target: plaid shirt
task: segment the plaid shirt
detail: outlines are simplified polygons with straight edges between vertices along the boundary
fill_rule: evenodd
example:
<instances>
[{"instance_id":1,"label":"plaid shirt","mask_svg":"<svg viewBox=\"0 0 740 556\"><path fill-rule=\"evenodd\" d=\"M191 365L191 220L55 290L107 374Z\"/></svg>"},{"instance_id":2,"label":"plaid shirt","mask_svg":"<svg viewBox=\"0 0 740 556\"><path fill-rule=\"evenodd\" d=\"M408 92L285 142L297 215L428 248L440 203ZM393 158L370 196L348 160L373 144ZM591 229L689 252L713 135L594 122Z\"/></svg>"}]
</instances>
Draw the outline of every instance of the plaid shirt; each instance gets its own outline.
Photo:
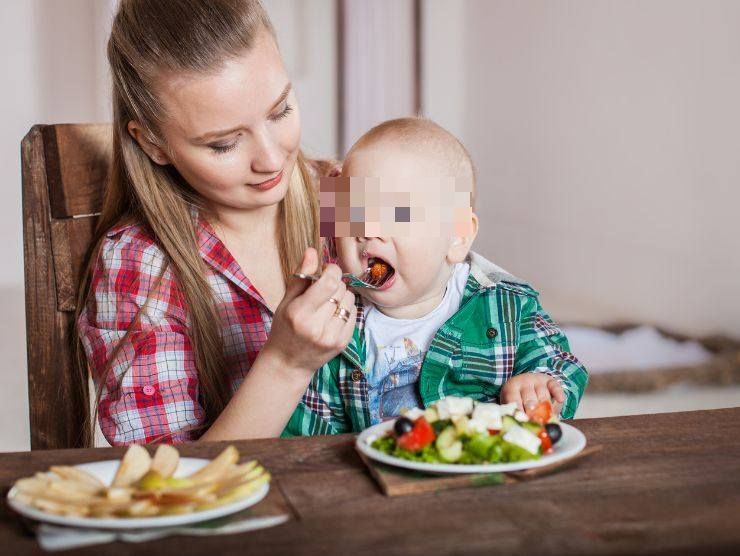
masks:
<instances>
[{"instance_id":1,"label":"plaid shirt","mask_svg":"<svg viewBox=\"0 0 740 556\"><path fill-rule=\"evenodd\" d=\"M103 386L97 410L102 431L112 445L159 441L179 442L193 440L203 432L188 430L203 424L205 417L199 398L198 376L193 349L188 334L189 315L184 298L170 267L162 274L165 263L165 255L145 227L133 224L114 227L106 234L92 274L91 293L77 323L96 386ZM206 264L206 276L214 293L217 311L221 318L228 381L233 391L238 388L268 338L273 316L259 293L246 277L238 264L207 222L196 214L198 250ZM115 356L106 375L101 374L130 326L132 332ZM136 315L143 306L140 318L136 322ZM155 287L161 274L160 287Z\"/></svg>"},{"instance_id":2,"label":"plaid shirt","mask_svg":"<svg viewBox=\"0 0 740 556\"><path fill-rule=\"evenodd\" d=\"M561 413L562 418L573 418L588 381L588 375L584 367L569 350L568 340L540 305L537 292L479 255L472 252L468 260L471 269L459 310L439 329L431 343L421 368L418 385L424 406L446 396L468 396L478 400L498 401L501 388L508 378L527 372L545 373L556 379L565 390L566 400ZM326 364L314 376L307 391L284 431L283 436L342 433L362 430L371 425L368 400L368 386L364 366L364 343L362 306L358 304L358 319L353 338L343 353Z\"/></svg>"}]
</instances>

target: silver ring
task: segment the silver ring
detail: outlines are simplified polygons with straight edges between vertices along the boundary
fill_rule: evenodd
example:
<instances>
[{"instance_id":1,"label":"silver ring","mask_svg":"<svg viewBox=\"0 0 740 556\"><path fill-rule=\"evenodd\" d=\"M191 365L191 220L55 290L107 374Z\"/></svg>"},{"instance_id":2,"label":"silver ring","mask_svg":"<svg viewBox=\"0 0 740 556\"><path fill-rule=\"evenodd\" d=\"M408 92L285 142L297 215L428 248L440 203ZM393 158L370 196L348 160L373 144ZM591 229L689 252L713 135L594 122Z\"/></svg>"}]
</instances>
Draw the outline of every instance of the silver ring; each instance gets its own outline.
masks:
<instances>
[{"instance_id":1,"label":"silver ring","mask_svg":"<svg viewBox=\"0 0 740 556\"><path fill-rule=\"evenodd\" d=\"M348 323L349 319L351 312L345 308L340 305L339 304L333 316L338 317Z\"/></svg>"}]
</instances>

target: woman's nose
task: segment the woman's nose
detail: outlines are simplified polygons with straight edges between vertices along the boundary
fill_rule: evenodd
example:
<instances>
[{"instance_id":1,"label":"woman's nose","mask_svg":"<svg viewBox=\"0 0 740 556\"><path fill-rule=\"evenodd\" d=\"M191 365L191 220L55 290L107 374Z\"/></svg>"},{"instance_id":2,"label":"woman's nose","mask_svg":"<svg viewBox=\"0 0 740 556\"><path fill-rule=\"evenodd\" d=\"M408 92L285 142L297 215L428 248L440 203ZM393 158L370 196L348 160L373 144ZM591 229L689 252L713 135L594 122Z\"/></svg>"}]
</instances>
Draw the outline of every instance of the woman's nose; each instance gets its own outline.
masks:
<instances>
[{"instance_id":1,"label":"woman's nose","mask_svg":"<svg viewBox=\"0 0 740 556\"><path fill-rule=\"evenodd\" d=\"M283 166L285 158L279 145L266 129L254 136L255 142L255 149L251 164L251 170L256 173L265 174L272 174L281 170Z\"/></svg>"}]
</instances>

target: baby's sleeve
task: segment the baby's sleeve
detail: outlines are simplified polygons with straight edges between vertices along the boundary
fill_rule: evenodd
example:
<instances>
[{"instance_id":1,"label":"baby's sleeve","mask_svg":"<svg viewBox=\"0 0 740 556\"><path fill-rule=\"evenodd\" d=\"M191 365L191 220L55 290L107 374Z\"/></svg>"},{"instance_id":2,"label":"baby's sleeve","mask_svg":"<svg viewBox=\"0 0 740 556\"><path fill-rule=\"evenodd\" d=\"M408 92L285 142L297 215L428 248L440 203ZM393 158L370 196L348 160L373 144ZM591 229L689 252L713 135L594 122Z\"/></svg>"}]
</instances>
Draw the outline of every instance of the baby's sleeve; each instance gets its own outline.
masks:
<instances>
[{"instance_id":1,"label":"baby's sleeve","mask_svg":"<svg viewBox=\"0 0 740 556\"><path fill-rule=\"evenodd\" d=\"M546 374L554 378L564 389L566 398L561 411L561 418L572 418L575 414L588 382L588 374L584 366L570 351L568 340L563 332L542 307L537 296L527 296L523 304L519 335L519 344L515 360L513 374L517 375L526 372L537 372Z\"/></svg>"},{"instance_id":2,"label":"baby's sleeve","mask_svg":"<svg viewBox=\"0 0 740 556\"><path fill-rule=\"evenodd\" d=\"M283 437L338 434L352 431L347 420L339 386L337 369L339 364L339 358L335 357L315 373L307 389L285 428L281 436Z\"/></svg>"},{"instance_id":3,"label":"baby's sleeve","mask_svg":"<svg viewBox=\"0 0 740 556\"><path fill-rule=\"evenodd\" d=\"M156 245L133 239L125 235L104 239L98 259L93 269L90 295L78 321L79 335L84 347L98 398L98 418L103 434L112 445L158 442L174 443L194 440L202 431L196 431L206 418L199 400L198 375L192 346L187 331L184 304L171 272L165 268L165 257Z\"/></svg>"}]
</instances>

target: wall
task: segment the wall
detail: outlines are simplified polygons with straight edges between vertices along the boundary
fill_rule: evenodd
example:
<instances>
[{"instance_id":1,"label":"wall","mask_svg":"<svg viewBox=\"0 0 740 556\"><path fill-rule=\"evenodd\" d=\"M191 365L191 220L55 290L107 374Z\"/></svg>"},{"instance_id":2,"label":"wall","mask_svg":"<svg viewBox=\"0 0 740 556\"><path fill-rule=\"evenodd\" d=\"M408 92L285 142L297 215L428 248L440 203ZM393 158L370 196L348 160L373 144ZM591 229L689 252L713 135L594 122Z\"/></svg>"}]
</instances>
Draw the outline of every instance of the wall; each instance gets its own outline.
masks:
<instances>
[{"instance_id":1,"label":"wall","mask_svg":"<svg viewBox=\"0 0 740 556\"><path fill-rule=\"evenodd\" d=\"M646 321L691 334L728 333L740 338L740 296L736 295L740 265L740 235L736 229L740 197L740 32L740 3L731 1L653 0L640 1L430 0L424 1L424 105L428 114L458 133L471 150L479 170L481 232L476 248L540 288L545 305L560 320L599 323L611 321Z\"/></svg>"}]
</instances>

